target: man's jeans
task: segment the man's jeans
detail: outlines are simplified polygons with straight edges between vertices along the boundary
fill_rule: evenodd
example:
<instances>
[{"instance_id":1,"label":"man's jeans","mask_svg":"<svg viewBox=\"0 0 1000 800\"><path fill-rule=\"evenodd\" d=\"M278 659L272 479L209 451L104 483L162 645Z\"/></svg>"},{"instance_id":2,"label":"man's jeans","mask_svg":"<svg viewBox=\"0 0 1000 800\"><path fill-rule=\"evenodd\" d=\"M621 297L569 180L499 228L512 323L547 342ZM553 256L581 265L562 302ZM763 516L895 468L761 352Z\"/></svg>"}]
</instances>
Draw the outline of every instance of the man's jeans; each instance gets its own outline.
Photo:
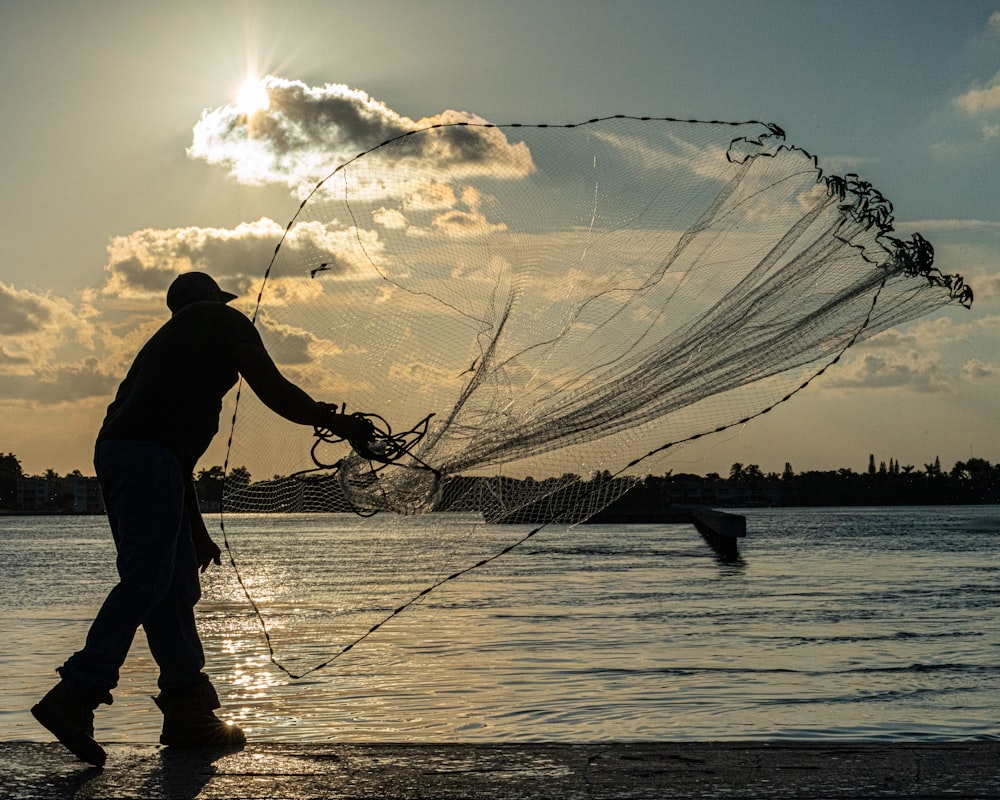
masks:
<instances>
[{"instance_id":1,"label":"man's jeans","mask_svg":"<svg viewBox=\"0 0 1000 800\"><path fill-rule=\"evenodd\" d=\"M121 581L111 590L90 629L83 649L70 657L58 672L76 691L101 697L104 702L110 702L110 691L117 686L120 667L124 662L138 627L142 624L152 655L160 668L159 685L161 691L194 685L203 680L204 654L195 624L194 607L200 596L198 567L185 505L185 480L178 459L162 445L152 442L101 441L95 449L95 467L102 490L117 551L117 570Z\"/></svg>"}]
</instances>

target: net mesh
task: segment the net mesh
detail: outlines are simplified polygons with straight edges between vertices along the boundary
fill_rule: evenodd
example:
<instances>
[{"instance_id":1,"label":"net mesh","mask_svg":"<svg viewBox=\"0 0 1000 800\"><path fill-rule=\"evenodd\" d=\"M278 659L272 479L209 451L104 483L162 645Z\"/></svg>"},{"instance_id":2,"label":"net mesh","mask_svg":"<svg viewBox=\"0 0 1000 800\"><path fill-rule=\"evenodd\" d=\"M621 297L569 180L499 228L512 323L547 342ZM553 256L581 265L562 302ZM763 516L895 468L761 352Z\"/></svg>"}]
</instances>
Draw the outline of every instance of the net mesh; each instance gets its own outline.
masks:
<instances>
[{"instance_id":1,"label":"net mesh","mask_svg":"<svg viewBox=\"0 0 1000 800\"><path fill-rule=\"evenodd\" d=\"M933 249L917 234L904 241L892 235L892 205L858 176L825 177L812 156L788 144L776 126L617 117L564 126L500 126L468 120L414 131L380 144L337 168L307 195L285 233L263 280L255 320L269 351L284 373L315 396L354 411L377 412L382 427L411 432L405 454L389 465L363 458L342 443L328 443L268 412L248 390L241 390L230 440L224 501L227 547L266 628L275 661L312 669L327 664L444 582L495 558L544 527L584 521L659 467L671 447L748 421L792 397L859 339L952 303L971 304L971 289L933 267ZM372 559L317 595L312 613L294 615L273 590L287 554L260 540L261 512L383 512L366 527ZM413 525L405 516L435 511L438 524Z\"/></svg>"}]
</instances>

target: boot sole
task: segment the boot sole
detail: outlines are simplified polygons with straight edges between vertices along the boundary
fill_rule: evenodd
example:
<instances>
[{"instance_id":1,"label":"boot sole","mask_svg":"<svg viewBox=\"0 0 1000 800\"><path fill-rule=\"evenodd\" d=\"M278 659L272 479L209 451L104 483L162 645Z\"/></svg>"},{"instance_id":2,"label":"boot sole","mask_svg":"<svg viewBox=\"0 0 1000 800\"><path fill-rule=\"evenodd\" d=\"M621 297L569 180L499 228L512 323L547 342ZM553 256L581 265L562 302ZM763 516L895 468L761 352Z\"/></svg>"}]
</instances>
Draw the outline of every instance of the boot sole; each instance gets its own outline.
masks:
<instances>
[{"instance_id":1,"label":"boot sole","mask_svg":"<svg viewBox=\"0 0 1000 800\"><path fill-rule=\"evenodd\" d=\"M55 736L59 742L79 759L98 767L103 767L106 761L106 754L103 748L90 736L75 730L68 729L62 725L60 720L48 712L40 702L31 708L31 713L38 722Z\"/></svg>"}]
</instances>

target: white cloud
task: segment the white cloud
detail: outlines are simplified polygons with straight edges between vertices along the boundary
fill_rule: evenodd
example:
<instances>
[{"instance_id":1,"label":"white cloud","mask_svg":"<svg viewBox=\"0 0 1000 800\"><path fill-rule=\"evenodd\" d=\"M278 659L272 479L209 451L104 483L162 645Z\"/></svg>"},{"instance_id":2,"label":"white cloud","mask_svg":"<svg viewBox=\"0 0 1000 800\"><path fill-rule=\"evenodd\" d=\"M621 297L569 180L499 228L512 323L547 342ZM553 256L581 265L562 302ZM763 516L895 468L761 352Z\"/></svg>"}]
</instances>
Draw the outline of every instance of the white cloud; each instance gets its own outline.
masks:
<instances>
[{"instance_id":1,"label":"white cloud","mask_svg":"<svg viewBox=\"0 0 1000 800\"><path fill-rule=\"evenodd\" d=\"M282 184L301 194L341 165L385 142L403 137L409 132L435 125L443 126L434 137L418 137L406 141L408 157L420 162L424 172L445 166L455 173L476 174L502 173L509 178L531 173L533 167L530 154L523 144L510 144L500 129L486 126L484 119L464 112L448 111L416 121L399 114L366 93L339 83L310 88L305 83L268 76L262 80L270 98L270 107L247 117L235 103L204 112L194 129L188 156L225 167L231 176L243 184Z\"/></svg>"},{"instance_id":2,"label":"white cloud","mask_svg":"<svg viewBox=\"0 0 1000 800\"><path fill-rule=\"evenodd\" d=\"M372 216L375 223L385 228L396 230L406 229L407 221L405 215L397 209L390 209L381 207L373 212Z\"/></svg>"},{"instance_id":3,"label":"white cloud","mask_svg":"<svg viewBox=\"0 0 1000 800\"><path fill-rule=\"evenodd\" d=\"M457 200L453 187L447 184L435 182L428 182L414 187L407 195L404 200L403 207L408 211L429 211L447 209L453 207Z\"/></svg>"},{"instance_id":4,"label":"white cloud","mask_svg":"<svg viewBox=\"0 0 1000 800\"><path fill-rule=\"evenodd\" d=\"M38 294L0 282L0 400L47 404L64 403L99 396L110 396L117 380L98 352L104 339L104 327L98 311L86 296L74 301L68 298Z\"/></svg>"},{"instance_id":5,"label":"white cloud","mask_svg":"<svg viewBox=\"0 0 1000 800\"><path fill-rule=\"evenodd\" d=\"M987 363L977 359L970 359L963 367L963 373L968 379L975 380L991 379L1000 375L1000 369L996 365Z\"/></svg>"},{"instance_id":6,"label":"white cloud","mask_svg":"<svg viewBox=\"0 0 1000 800\"><path fill-rule=\"evenodd\" d=\"M876 163L876 159L850 155L828 155L819 160L819 165L825 175L844 176L848 174L856 174L863 175L864 171Z\"/></svg>"},{"instance_id":7,"label":"white cloud","mask_svg":"<svg viewBox=\"0 0 1000 800\"><path fill-rule=\"evenodd\" d=\"M492 224L479 211L463 211L454 209L435 217L432 223L433 227L449 236L459 238L484 235L494 233L501 233L508 228L503 222Z\"/></svg>"},{"instance_id":8,"label":"white cloud","mask_svg":"<svg viewBox=\"0 0 1000 800\"><path fill-rule=\"evenodd\" d=\"M970 114L980 114L1000 109L1000 70L983 86L977 86L969 90L955 99L955 104L962 110Z\"/></svg>"},{"instance_id":9,"label":"white cloud","mask_svg":"<svg viewBox=\"0 0 1000 800\"><path fill-rule=\"evenodd\" d=\"M896 223L907 228L921 231L930 230L958 231L973 230L993 231L1000 234L1000 221L992 220L968 219L926 219L914 221L900 221Z\"/></svg>"},{"instance_id":10,"label":"white cloud","mask_svg":"<svg viewBox=\"0 0 1000 800\"><path fill-rule=\"evenodd\" d=\"M97 331L94 324L95 310L86 300L75 304L69 299L31 292L0 282L0 375L4 376L5 392L13 375L30 375L42 366L78 356L89 351L93 345Z\"/></svg>"},{"instance_id":11,"label":"white cloud","mask_svg":"<svg viewBox=\"0 0 1000 800\"><path fill-rule=\"evenodd\" d=\"M1000 11L994 11L988 19L987 26L988 31L994 36L1000 37Z\"/></svg>"},{"instance_id":12,"label":"white cloud","mask_svg":"<svg viewBox=\"0 0 1000 800\"><path fill-rule=\"evenodd\" d=\"M194 270L209 272L228 289L240 294L255 286L284 228L270 219L263 218L255 222L243 223L233 229L192 227L173 229L143 229L124 236L113 237L108 246L107 281L101 292L106 296L152 299L162 306L167 287L178 274Z\"/></svg>"}]
</instances>

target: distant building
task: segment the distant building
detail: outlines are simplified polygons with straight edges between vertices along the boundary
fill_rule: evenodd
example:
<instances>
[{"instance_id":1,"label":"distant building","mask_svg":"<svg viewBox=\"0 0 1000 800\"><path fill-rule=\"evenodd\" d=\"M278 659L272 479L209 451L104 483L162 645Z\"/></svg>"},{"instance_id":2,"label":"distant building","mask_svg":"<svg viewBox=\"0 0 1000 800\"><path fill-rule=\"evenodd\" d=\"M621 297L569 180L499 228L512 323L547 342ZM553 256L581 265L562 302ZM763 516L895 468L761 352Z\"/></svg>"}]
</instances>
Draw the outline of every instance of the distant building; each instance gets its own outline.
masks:
<instances>
[{"instance_id":1,"label":"distant building","mask_svg":"<svg viewBox=\"0 0 1000 800\"><path fill-rule=\"evenodd\" d=\"M69 493L73 497L72 508L73 513L102 514L106 512L103 496L97 477L71 476L65 479L69 484Z\"/></svg>"},{"instance_id":2,"label":"distant building","mask_svg":"<svg viewBox=\"0 0 1000 800\"><path fill-rule=\"evenodd\" d=\"M50 478L40 477L23 477L16 480L16 510L28 513L48 512L53 513L64 512L84 514L104 514L106 510L100 486L96 478L79 475L71 475L63 477Z\"/></svg>"},{"instance_id":3,"label":"distant building","mask_svg":"<svg viewBox=\"0 0 1000 800\"><path fill-rule=\"evenodd\" d=\"M16 490L16 510L27 512L59 511L62 492L61 481L38 477L23 477L17 479Z\"/></svg>"}]
</instances>

